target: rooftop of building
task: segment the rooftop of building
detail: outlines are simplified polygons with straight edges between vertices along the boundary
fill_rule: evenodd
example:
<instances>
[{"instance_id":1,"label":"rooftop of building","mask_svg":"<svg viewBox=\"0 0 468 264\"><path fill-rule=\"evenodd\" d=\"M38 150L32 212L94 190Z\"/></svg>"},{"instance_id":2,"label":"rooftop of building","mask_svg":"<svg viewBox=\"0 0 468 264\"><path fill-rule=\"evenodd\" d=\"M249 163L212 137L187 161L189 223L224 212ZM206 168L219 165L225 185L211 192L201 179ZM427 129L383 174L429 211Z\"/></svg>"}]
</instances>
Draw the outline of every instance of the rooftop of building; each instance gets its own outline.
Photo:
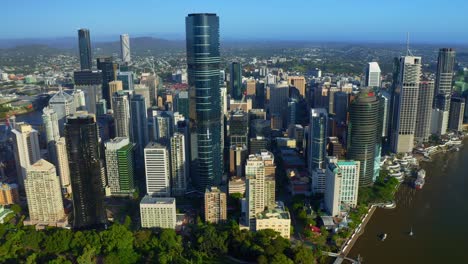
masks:
<instances>
[{"instance_id":1,"label":"rooftop of building","mask_svg":"<svg viewBox=\"0 0 468 264\"><path fill-rule=\"evenodd\" d=\"M41 159L37 161L29 167L31 170L38 171L47 171L51 169L55 168L55 166L47 161L43 159Z\"/></svg>"},{"instance_id":2,"label":"rooftop of building","mask_svg":"<svg viewBox=\"0 0 468 264\"><path fill-rule=\"evenodd\" d=\"M171 197L154 197L147 195L145 195L142 199L140 203L141 204L165 204L169 205L171 204L175 204L176 200L175 198Z\"/></svg>"},{"instance_id":3,"label":"rooftop of building","mask_svg":"<svg viewBox=\"0 0 468 264\"><path fill-rule=\"evenodd\" d=\"M276 201L276 203L275 208L271 209L268 209L260 213L255 217L258 219L290 219L290 215L288 211L285 210L285 208L284 203L280 201Z\"/></svg>"}]
</instances>

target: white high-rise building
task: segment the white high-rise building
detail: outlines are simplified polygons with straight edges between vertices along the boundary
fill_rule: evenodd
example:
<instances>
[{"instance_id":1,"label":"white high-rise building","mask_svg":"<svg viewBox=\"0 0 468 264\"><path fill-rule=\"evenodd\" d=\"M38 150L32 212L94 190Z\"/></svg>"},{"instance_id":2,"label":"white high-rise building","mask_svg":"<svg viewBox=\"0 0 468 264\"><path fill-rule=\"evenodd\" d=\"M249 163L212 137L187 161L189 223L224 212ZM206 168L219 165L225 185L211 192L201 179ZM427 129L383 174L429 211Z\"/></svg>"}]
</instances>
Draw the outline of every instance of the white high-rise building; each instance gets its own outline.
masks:
<instances>
[{"instance_id":1,"label":"white high-rise building","mask_svg":"<svg viewBox=\"0 0 468 264\"><path fill-rule=\"evenodd\" d=\"M338 216L342 212L350 211L348 210L357 205L359 181L359 177L360 161L340 161L335 157L329 157L328 166L326 170L326 183L324 200L327 211L333 216Z\"/></svg>"},{"instance_id":2,"label":"white high-rise building","mask_svg":"<svg viewBox=\"0 0 468 264\"><path fill-rule=\"evenodd\" d=\"M83 92L85 100L85 105L86 111L93 114L97 114L96 105L102 98L102 85L98 84L100 85L94 84L96 85L77 85L76 88L78 88Z\"/></svg>"},{"instance_id":3,"label":"white high-rise building","mask_svg":"<svg viewBox=\"0 0 468 264\"><path fill-rule=\"evenodd\" d=\"M82 90L78 89L74 89L76 90L72 93L74 99L75 109L77 111L82 111L86 110L86 103L85 94Z\"/></svg>"},{"instance_id":4,"label":"white high-rise building","mask_svg":"<svg viewBox=\"0 0 468 264\"><path fill-rule=\"evenodd\" d=\"M116 137L125 137L130 138L130 110L129 99L128 95L124 92L115 92L112 97L112 105L114 113L115 125L115 133Z\"/></svg>"},{"instance_id":5,"label":"white high-rise building","mask_svg":"<svg viewBox=\"0 0 468 264\"><path fill-rule=\"evenodd\" d=\"M170 169L169 154L168 149L164 146L158 143L151 142L144 148L144 155L146 178L147 194L153 196L163 196L167 197L170 196Z\"/></svg>"},{"instance_id":6,"label":"white high-rise building","mask_svg":"<svg viewBox=\"0 0 468 264\"><path fill-rule=\"evenodd\" d=\"M41 158L40 155L40 149L38 136L38 132L31 127L31 125L24 123L16 123L16 129L12 130L14 145L14 151L16 166L16 170L19 184L24 186L24 180L26 177L26 171L30 165L31 165Z\"/></svg>"},{"instance_id":7,"label":"white high-rise building","mask_svg":"<svg viewBox=\"0 0 468 264\"><path fill-rule=\"evenodd\" d=\"M176 132L170 140L171 150L171 187L173 196L184 195L186 191L187 187L188 175L188 161L186 160L185 137L183 134Z\"/></svg>"},{"instance_id":8,"label":"white high-rise building","mask_svg":"<svg viewBox=\"0 0 468 264\"><path fill-rule=\"evenodd\" d=\"M122 62L129 63L131 59L130 54L130 39L128 34L124 34L120 35L121 52L121 56Z\"/></svg>"},{"instance_id":9,"label":"white high-rise building","mask_svg":"<svg viewBox=\"0 0 468 264\"><path fill-rule=\"evenodd\" d=\"M378 63L376 62L369 62L366 69L366 76L365 74L366 79L365 86L368 87L380 87L381 83L381 70Z\"/></svg>"},{"instance_id":10,"label":"white high-rise building","mask_svg":"<svg viewBox=\"0 0 468 264\"><path fill-rule=\"evenodd\" d=\"M68 158L65 137L60 137L56 142L55 144L57 160L56 169L59 176L62 189L62 192L70 194L72 191L70 181L70 174Z\"/></svg>"},{"instance_id":11,"label":"white high-rise building","mask_svg":"<svg viewBox=\"0 0 468 264\"><path fill-rule=\"evenodd\" d=\"M35 224L57 226L66 222L62 196L59 178L56 174L56 170L54 165L42 159L41 159L27 168L27 176L24 182L25 190L28 204L29 218L24 224L37 225Z\"/></svg>"},{"instance_id":12,"label":"white high-rise building","mask_svg":"<svg viewBox=\"0 0 468 264\"><path fill-rule=\"evenodd\" d=\"M176 199L169 197L165 198L159 197L152 197L147 195L143 197L140 203L140 208L141 226L144 228L166 228L175 229L176 225Z\"/></svg>"},{"instance_id":13,"label":"white high-rise building","mask_svg":"<svg viewBox=\"0 0 468 264\"><path fill-rule=\"evenodd\" d=\"M66 116L73 114L76 112L76 107L75 103L74 98L73 96L69 94L64 92L60 86L59 88L59 92L52 97L49 101L49 106L53 108L56 112L59 124L59 127L60 135L64 135L63 133L64 125L66 121Z\"/></svg>"},{"instance_id":14,"label":"white high-rise building","mask_svg":"<svg viewBox=\"0 0 468 264\"><path fill-rule=\"evenodd\" d=\"M399 61L399 74L394 95L393 116L392 125L391 146L392 152L399 153L411 152L414 146L414 137L415 133L418 104L419 89L421 74L421 57L409 56L402 56Z\"/></svg>"},{"instance_id":15,"label":"white high-rise building","mask_svg":"<svg viewBox=\"0 0 468 264\"><path fill-rule=\"evenodd\" d=\"M420 88L418 98L418 104L415 134L415 143L420 143L427 142L431 133L432 111L432 107L434 95L434 80L428 80L420 82Z\"/></svg>"},{"instance_id":16,"label":"white high-rise building","mask_svg":"<svg viewBox=\"0 0 468 264\"><path fill-rule=\"evenodd\" d=\"M55 143L60 137L57 114L53 108L49 106L44 107L42 116L43 124L46 136L47 147L48 151L49 160L56 165L56 161L57 157L56 158Z\"/></svg>"}]
</instances>

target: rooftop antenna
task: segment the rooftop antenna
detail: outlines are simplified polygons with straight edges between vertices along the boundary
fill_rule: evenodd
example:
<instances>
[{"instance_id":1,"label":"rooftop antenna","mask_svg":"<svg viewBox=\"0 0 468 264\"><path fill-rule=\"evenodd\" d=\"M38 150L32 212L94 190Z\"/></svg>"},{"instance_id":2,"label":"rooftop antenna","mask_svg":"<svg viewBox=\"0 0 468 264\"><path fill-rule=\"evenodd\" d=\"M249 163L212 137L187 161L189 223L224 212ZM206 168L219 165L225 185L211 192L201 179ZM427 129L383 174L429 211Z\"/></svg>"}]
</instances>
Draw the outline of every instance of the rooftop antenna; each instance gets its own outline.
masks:
<instances>
[{"instance_id":1,"label":"rooftop antenna","mask_svg":"<svg viewBox=\"0 0 468 264\"><path fill-rule=\"evenodd\" d=\"M411 53L409 41L410 34L411 33L407 32L406 47L406 56L413 56L412 51Z\"/></svg>"}]
</instances>

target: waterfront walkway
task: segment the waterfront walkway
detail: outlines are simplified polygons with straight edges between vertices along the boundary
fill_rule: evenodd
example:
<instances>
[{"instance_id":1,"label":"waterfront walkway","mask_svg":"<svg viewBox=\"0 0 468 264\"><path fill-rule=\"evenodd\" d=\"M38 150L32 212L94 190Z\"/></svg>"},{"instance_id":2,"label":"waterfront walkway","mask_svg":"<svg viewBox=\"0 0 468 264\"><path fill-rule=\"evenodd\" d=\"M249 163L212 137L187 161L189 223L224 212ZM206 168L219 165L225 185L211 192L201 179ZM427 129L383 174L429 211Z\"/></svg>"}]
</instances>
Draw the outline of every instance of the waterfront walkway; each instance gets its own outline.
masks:
<instances>
[{"instance_id":1,"label":"waterfront walkway","mask_svg":"<svg viewBox=\"0 0 468 264\"><path fill-rule=\"evenodd\" d=\"M352 248L354 244L362 233L364 232L365 227L375 211L377 207L378 206L372 205L368 212L364 217L361 223L355 230L353 234L347 242L345 242L340 252L340 255L344 256L348 256L347 255Z\"/></svg>"}]
</instances>

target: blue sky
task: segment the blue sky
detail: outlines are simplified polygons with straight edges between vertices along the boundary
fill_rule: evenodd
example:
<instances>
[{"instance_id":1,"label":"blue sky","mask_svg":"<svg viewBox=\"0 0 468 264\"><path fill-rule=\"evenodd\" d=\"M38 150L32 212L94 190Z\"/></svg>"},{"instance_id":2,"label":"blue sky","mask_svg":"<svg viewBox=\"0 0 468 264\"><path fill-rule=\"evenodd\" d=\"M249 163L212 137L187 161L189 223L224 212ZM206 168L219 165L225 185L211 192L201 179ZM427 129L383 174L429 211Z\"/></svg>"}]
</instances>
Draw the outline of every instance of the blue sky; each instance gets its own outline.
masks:
<instances>
[{"instance_id":1,"label":"blue sky","mask_svg":"<svg viewBox=\"0 0 468 264\"><path fill-rule=\"evenodd\" d=\"M300 0L171 0L162 1L156 0L78 0L74 1L52 0L17 0L13 1L1 1L0 38L5 39L17 38L62 37L76 36L76 29L83 27L90 29L93 38L103 38L117 35L121 33L128 33L132 36L152 35L167 38L184 38L184 18L188 13L199 12L214 12L220 16L220 32L223 39L250 40L258 39L338 41L405 42L406 32L411 32L412 41L419 42L468 43L468 21L465 14L468 9L468 0L437 1L431 0Z\"/></svg>"}]
</instances>

